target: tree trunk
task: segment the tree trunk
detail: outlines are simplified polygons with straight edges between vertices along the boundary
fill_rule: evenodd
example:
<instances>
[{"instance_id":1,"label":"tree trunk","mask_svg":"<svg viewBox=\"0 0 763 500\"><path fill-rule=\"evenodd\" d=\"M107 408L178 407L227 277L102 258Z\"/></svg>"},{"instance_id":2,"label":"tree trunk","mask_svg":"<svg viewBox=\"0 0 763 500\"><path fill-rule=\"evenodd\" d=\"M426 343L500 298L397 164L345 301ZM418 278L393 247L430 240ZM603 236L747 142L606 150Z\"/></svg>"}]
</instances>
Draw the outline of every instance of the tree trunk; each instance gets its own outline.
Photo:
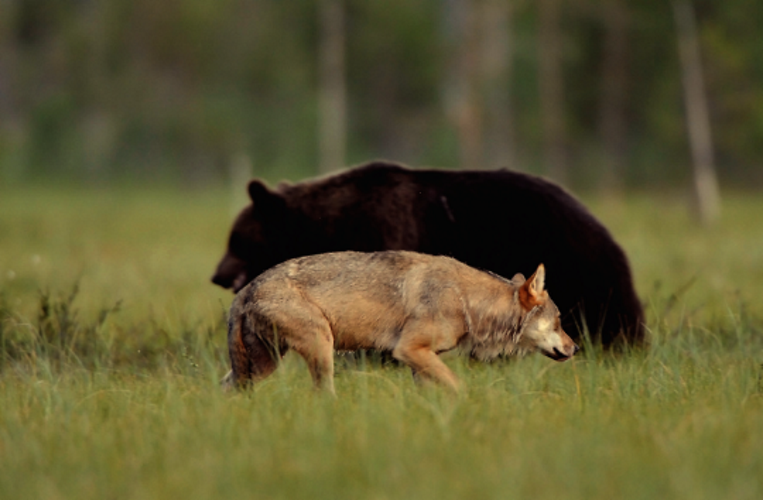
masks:
<instances>
[{"instance_id":1,"label":"tree trunk","mask_svg":"<svg viewBox=\"0 0 763 500\"><path fill-rule=\"evenodd\" d=\"M346 107L345 62L344 8L342 0L321 0L318 5L320 30L319 65L319 118L318 128L319 156L319 169L322 174L345 167L346 143Z\"/></svg>"},{"instance_id":2,"label":"tree trunk","mask_svg":"<svg viewBox=\"0 0 763 500\"><path fill-rule=\"evenodd\" d=\"M720 196L714 164L712 137L701 60L694 10L689 0L674 0L673 5L678 35L678 46L682 72L687 125L693 164L694 181L698 213L703 224L710 224L720 216Z\"/></svg>"},{"instance_id":3,"label":"tree trunk","mask_svg":"<svg viewBox=\"0 0 763 500\"><path fill-rule=\"evenodd\" d=\"M568 178L566 151L566 138L564 121L563 88L560 16L561 0L538 0L539 12L539 86L541 117L543 133L543 150L545 163L548 175L557 182L565 184Z\"/></svg>"},{"instance_id":4,"label":"tree trunk","mask_svg":"<svg viewBox=\"0 0 763 500\"><path fill-rule=\"evenodd\" d=\"M481 71L485 100L485 110L486 166L491 168L515 166L515 147L513 113L511 98L511 73L513 56L512 33L512 22L513 8L511 3L504 0L484 0L480 18L482 36L482 67Z\"/></svg>"},{"instance_id":5,"label":"tree trunk","mask_svg":"<svg viewBox=\"0 0 763 500\"><path fill-rule=\"evenodd\" d=\"M479 168L483 166L483 138L481 106L478 83L478 73L480 64L477 8L474 0L447 0L446 5L446 37L453 56L445 86L445 108L450 120L454 123L458 140L460 167L466 169Z\"/></svg>"},{"instance_id":6,"label":"tree trunk","mask_svg":"<svg viewBox=\"0 0 763 500\"><path fill-rule=\"evenodd\" d=\"M22 113L19 108L19 86L18 71L21 55L14 40L6 33L0 31L0 141L5 149L3 153L5 163L0 170L0 182L7 179L24 176L25 162L19 161L20 151L22 147L24 134L24 127L22 119Z\"/></svg>"},{"instance_id":7,"label":"tree trunk","mask_svg":"<svg viewBox=\"0 0 763 500\"><path fill-rule=\"evenodd\" d=\"M601 14L605 29L602 77L602 86L600 96L599 133L602 143L602 174L601 189L608 194L618 196L623 192L627 151L627 119L626 115L628 72L628 40L629 14L627 4L622 0L605 0L602 6Z\"/></svg>"}]
</instances>

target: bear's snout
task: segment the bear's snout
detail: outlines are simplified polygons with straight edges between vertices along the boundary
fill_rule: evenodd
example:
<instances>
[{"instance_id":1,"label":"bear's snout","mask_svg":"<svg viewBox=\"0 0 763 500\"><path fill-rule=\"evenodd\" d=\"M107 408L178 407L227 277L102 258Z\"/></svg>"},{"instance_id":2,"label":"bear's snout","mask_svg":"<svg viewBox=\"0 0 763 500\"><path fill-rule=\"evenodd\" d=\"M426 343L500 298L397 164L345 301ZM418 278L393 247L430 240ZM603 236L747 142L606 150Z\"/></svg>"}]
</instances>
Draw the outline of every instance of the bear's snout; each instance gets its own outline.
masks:
<instances>
[{"instance_id":1,"label":"bear's snout","mask_svg":"<svg viewBox=\"0 0 763 500\"><path fill-rule=\"evenodd\" d=\"M231 288L232 283L231 279L222 275L216 272L211 278L211 282L216 285L220 286L224 288Z\"/></svg>"},{"instance_id":2,"label":"bear's snout","mask_svg":"<svg viewBox=\"0 0 763 500\"><path fill-rule=\"evenodd\" d=\"M227 289L233 288L235 293L248 283L246 264L243 260L227 253L219 263L214 274L211 279L212 283Z\"/></svg>"}]
</instances>

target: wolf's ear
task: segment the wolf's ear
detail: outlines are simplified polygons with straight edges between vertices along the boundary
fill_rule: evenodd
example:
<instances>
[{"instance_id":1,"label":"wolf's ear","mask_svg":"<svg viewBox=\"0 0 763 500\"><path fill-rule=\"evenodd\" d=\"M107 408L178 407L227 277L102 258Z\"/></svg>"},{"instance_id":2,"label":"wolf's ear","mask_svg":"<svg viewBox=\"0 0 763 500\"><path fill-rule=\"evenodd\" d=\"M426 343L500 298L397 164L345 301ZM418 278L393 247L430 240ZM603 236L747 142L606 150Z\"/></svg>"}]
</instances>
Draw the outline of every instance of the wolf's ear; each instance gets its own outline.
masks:
<instances>
[{"instance_id":1,"label":"wolf's ear","mask_svg":"<svg viewBox=\"0 0 763 500\"><path fill-rule=\"evenodd\" d=\"M514 284L518 285L518 286L523 284L526 280L525 276L521 273L516 273L511 280Z\"/></svg>"},{"instance_id":2,"label":"wolf's ear","mask_svg":"<svg viewBox=\"0 0 763 500\"><path fill-rule=\"evenodd\" d=\"M528 279L530 293L538 297L544 291L545 283L545 266L541 263L538 267L534 274Z\"/></svg>"},{"instance_id":3,"label":"wolf's ear","mask_svg":"<svg viewBox=\"0 0 763 500\"><path fill-rule=\"evenodd\" d=\"M284 199L279 193L271 191L260 179L254 179L248 183L248 192L253 205L259 209L260 208L272 210L283 207L285 203Z\"/></svg>"},{"instance_id":4,"label":"wolf's ear","mask_svg":"<svg viewBox=\"0 0 763 500\"><path fill-rule=\"evenodd\" d=\"M533 275L522 284L519 290L519 299L521 304L526 310L530 310L534 307L542 304L544 299L545 273L545 269L543 264L541 263Z\"/></svg>"}]
</instances>

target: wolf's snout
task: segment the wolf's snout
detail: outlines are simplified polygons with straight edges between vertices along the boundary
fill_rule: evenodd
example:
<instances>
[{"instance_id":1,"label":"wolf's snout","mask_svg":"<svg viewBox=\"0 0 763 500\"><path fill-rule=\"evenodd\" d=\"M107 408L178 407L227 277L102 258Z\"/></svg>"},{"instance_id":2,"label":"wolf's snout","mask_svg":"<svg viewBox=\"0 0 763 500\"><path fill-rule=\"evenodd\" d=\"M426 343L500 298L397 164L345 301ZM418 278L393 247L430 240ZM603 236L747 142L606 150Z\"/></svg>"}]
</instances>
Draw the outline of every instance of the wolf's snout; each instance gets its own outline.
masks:
<instances>
[{"instance_id":1,"label":"wolf's snout","mask_svg":"<svg viewBox=\"0 0 763 500\"><path fill-rule=\"evenodd\" d=\"M579 346L574 343L569 344L561 347L562 348L554 346L550 351L546 350L542 350L543 354L552 359L556 361L565 361L572 357L579 351Z\"/></svg>"}]
</instances>

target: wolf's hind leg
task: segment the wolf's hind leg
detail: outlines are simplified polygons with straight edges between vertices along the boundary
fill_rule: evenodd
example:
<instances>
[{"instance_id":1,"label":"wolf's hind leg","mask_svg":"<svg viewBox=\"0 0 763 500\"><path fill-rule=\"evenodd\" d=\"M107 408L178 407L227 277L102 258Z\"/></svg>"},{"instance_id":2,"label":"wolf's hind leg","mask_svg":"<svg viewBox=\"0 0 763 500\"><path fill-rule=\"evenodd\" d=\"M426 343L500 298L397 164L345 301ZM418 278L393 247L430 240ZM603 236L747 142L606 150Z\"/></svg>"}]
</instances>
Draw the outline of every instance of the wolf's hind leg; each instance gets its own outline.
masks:
<instances>
[{"instance_id":1,"label":"wolf's hind leg","mask_svg":"<svg viewBox=\"0 0 763 500\"><path fill-rule=\"evenodd\" d=\"M267 345L260 338L255 338L250 346L251 374L254 381L262 380L272 374L277 367L281 357L286 353L281 349L277 351L275 347Z\"/></svg>"},{"instance_id":2,"label":"wolf's hind leg","mask_svg":"<svg viewBox=\"0 0 763 500\"><path fill-rule=\"evenodd\" d=\"M233 382L235 379L235 385L241 386L245 386L263 379L269 376L276 370L279 360L285 353L285 349L280 350L280 352L276 351L275 347L267 345L262 339L253 334L247 341L245 363L234 363L232 373L226 376L221 382L224 388L234 385Z\"/></svg>"}]
</instances>

